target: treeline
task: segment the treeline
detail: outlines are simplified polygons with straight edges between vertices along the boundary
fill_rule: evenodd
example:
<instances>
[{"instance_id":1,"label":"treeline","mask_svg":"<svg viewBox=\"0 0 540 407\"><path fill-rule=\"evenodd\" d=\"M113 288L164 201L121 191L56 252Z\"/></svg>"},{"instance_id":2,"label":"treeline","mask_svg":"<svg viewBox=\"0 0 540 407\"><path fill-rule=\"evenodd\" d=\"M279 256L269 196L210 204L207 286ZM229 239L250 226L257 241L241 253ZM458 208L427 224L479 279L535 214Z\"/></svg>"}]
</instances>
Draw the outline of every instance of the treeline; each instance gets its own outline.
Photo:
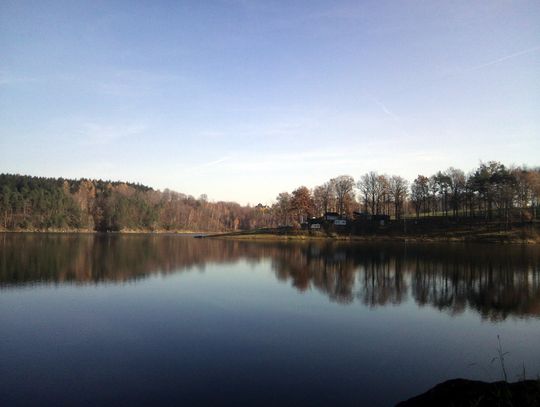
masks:
<instances>
[{"instance_id":1,"label":"treeline","mask_svg":"<svg viewBox=\"0 0 540 407\"><path fill-rule=\"evenodd\" d=\"M77 180L47 178L5 174L0 174L0 229L9 230L78 230L101 231L222 231L248 229L264 226L272 226L270 214L258 208L243 206L233 202L208 202L205 196L197 198L168 190L160 191L138 184L83 179Z\"/></svg>"},{"instance_id":2,"label":"treeline","mask_svg":"<svg viewBox=\"0 0 540 407\"><path fill-rule=\"evenodd\" d=\"M361 175L357 181L350 175L342 175L312 189L302 186L289 193L285 192L279 194L274 209L281 224L293 225L301 222L310 217L318 217L327 212L335 212L344 217L352 217L354 212L375 215L388 215L398 220L404 216L431 216L482 217L490 220L495 218L508 220L517 216L521 222L539 217L538 208L540 201L540 168L508 167L498 162L491 161L487 163L481 163L479 167L468 173L453 167L430 176L420 175L411 183L399 175L388 175L371 172Z\"/></svg>"},{"instance_id":3,"label":"treeline","mask_svg":"<svg viewBox=\"0 0 540 407\"><path fill-rule=\"evenodd\" d=\"M352 218L355 212L374 215L388 215L398 220L404 216L422 217L427 216L468 217L527 221L539 217L540 189L540 168L508 167L498 162L488 162L467 173L453 167L430 176L420 175L410 183L400 175L388 175L370 172L360 176L358 180L348 175L339 176L311 189L302 186L291 192L281 192L273 205L242 206L234 202L209 202L204 195L198 198L169 190L159 191L140 184L83 179L75 180L0 174L0 229L7 230L170 231L224 231L247 230L264 227L298 226L309 218L319 217L328 212L335 212L342 216Z\"/></svg>"}]
</instances>

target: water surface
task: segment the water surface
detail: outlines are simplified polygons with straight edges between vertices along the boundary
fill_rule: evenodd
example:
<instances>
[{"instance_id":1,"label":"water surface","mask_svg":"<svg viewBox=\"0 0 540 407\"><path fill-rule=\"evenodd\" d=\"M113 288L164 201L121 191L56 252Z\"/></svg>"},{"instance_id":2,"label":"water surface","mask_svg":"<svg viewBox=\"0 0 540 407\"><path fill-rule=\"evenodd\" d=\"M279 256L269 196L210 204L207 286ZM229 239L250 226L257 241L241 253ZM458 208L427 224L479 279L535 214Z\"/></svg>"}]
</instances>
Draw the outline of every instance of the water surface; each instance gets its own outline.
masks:
<instances>
[{"instance_id":1,"label":"water surface","mask_svg":"<svg viewBox=\"0 0 540 407\"><path fill-rule=\"evenodd\" d=\"M497 355L497 334L502 339L510 379L517 379L524 367L529 378L540 374L540 250L537 246L437 244L367 244L332 242L285 243L244 242L157 235L72 235L0 234L0 404L5 405L273 405L354 405L387 406L426 390L438 382L457 377L485 380L501 379L501 367L491 360Z\"/></svg>"}]
</instances>

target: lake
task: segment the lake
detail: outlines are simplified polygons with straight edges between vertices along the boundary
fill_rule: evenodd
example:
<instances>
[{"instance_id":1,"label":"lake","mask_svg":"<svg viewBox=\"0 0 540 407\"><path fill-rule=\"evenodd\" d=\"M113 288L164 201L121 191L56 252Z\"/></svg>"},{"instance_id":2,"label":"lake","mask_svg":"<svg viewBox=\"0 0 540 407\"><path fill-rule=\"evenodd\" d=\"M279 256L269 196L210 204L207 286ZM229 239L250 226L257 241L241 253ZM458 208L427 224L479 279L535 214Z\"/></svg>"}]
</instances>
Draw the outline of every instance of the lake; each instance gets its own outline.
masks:
<instances>
[{"instance_id":1,"label":"lake","mask_svg":"<svg viewBox=\"0 0 540 407\"><path fill-rule=\"evenodd\" d=\"M540 247L512 245L351 243L341 242L251 242L162 235L112 235L0 234L0 404L9 406L56 405L186 405L391 406L448 379L459 377L491 381L502 379L502 368L496 359L499 334L509 379L516 380L525 371L528 379L540 375Z\"/></svg>"}]
</instances>

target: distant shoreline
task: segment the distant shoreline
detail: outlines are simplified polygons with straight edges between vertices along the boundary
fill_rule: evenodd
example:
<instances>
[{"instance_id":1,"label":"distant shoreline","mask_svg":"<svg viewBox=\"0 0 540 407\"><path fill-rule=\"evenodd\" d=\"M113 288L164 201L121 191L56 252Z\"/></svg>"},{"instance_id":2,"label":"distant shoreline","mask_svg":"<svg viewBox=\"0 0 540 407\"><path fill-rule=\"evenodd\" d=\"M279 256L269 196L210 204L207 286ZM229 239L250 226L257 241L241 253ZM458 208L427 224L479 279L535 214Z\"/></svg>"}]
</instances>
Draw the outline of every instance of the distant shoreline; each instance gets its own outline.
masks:
<instances>
[{"instance_id":1,"label":"distant shoreline","mask_svg":"<svg viewBox=\"0 0 540 407\"><path fill-rule=\"evenodd\" d=\"M187 236L209 238L218 238L249 241L342 241L365 242L436 243L472 243L525 244L540 244L540 234L535 230L531 231L526 228L514 228L510 230L485 233L480 233L472 231L458 235L452 234L426 234L422 235L416 234L395 234L391 235L373 234L354 235L350 234L327 234L320 232L313 232L298 230L292 230L288 233L284 233L277 230L266 229L262 230L225 232L191 231L170 231L160 230L156 231L140 230L104 231L82 230L0 230L0 233L19 234L73 234L120 235L156 235Z\"/></svg>"},{"instance_id":2,"label":"distant shoreline","mask_svg":"<svg viewBox=\"0 0 540 407\"><path fill-rule=\"evenodd\" d=\"M60 230L56 229L46 230L0 230L0 233L19 234L92 234L115 235L133 235L137 234L154 235L184 235L188 236L203 235L208 235L216 232L194 231L165 231L135 230L107 231L86 230L76 229L72 229Z\"/></svg>"},{"instance_id":3,"label":"distant shoreline","mask_svg":"<svg viewBox=\"0 0 540 407\"><path fill-rule=\"evenodd\" d=\"M380 235L350 236L321 236L299 235L263 234L240 233L236 234L228 234L210 235L209 238L223 238L235 240L258 241L343 241L366 242L389 242L412 243L484 243L507 244L540 244L540 239L528 237L522 238L502 234L498 236L473 236L475 235L460 237L432 236L384 236Z\"/></svg>"}]
</instances>

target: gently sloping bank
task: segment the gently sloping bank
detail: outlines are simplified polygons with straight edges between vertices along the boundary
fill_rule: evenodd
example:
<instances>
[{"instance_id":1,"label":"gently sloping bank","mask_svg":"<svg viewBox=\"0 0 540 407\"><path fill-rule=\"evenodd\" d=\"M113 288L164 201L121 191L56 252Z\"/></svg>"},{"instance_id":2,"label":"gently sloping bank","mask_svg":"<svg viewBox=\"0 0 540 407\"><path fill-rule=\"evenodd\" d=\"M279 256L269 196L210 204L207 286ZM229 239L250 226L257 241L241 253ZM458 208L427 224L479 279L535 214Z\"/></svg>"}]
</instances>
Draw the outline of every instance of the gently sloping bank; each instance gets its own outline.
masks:
<instances>
[{"instance_id":1,"label":"gently sloping bank","mask_svg":"<svg viewBox=\"0 0 540 407\"><path fill-rule=\"evenodd\" d=\"M206 237L250 240L335 240L364 241L439 242L472 242L495 243L536 244L540 244L540 228L538 224L530 225L514 226L507 230L488 230L483 228L467 229L433 230L425 230L420 233L410 232L406 234L402 233L375 233L357 234L302 230L289 228L268 228L245 231L209 234Z\"/></svg>"},{"instance_id":2,"label":"gently sloping bank","mask_svg":"<svg viewBox=\"0 0 540 407\"><path fill-rule=\"evenodd\" d=\"M281 228L274 229L260 229L244 231L226 232L192 231L142 230L99 231L84 229L32 229L4 230L0 229L0 233L48 233L71 234L110 234L119 235L144 234L186 236L191 236L199 238L222 238L240 240L279 241L303 241L324 240L347 241L382 241L405 242L471 242L525 244L540 244L540 234L537 229L527 229L515 228L505 231L466 231L458 232L452 231L435 233L409 234L364 234L360 235L337 233L314 232L290 229L285 231Z\"/></svg>"}]
</instances>

